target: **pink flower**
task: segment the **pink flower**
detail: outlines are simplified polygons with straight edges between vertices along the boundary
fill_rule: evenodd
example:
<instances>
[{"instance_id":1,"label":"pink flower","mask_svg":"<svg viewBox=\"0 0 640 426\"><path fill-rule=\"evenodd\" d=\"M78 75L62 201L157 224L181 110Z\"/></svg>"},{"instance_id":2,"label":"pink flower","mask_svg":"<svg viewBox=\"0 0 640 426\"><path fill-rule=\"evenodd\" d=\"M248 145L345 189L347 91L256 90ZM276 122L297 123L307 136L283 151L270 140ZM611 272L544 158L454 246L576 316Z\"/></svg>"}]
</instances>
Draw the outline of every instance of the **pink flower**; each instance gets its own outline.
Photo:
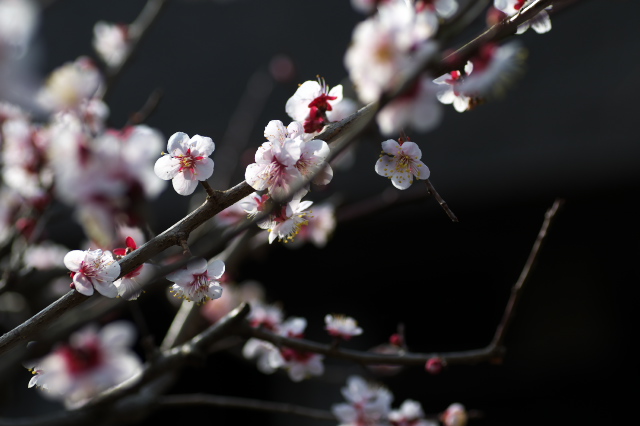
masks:
<instances>
[{"instance_id":1,"label":"pink flower","mask_svg":"<svg viewBox=\"0 0 640 426\"><path fill-rule=\"evenodd\" d=\"M172 291L175 295L197 303L201 303L211 299L217 299L221 297L223 289L217 280L221 278L225 269L225 264L220 260L216 260L209 264L203 257L190 260L185 269L178 270L165 276L169 281L173 281Z\"/></svg>"},{"instance_id":2,"label":"pink flower","mask_svg":"<svg viewBox=\"0 0 640 426\"><path fill-rule=\"evenodd\" d=\"M195 191L198 181L203 181L208 179L212 175L214 168L214 162L209 157L215 149L215 145L211 138L198 135L191 138L186 134L181 132L177 132L170 137L167 148L169 152L156 161L154 168L156 175L164 180L172 180L173 186L177 193L181 195L190 195Z\"/></svg>"},{"instance_id":3,"label":"pink flower","mask_svg":"<svg viewBox=\"0 0 640 426\"><path fill-rule=\"evenodd\" d=\"M341 315L335 315L327 314L325 318L326 329L330 335L345 340L349 340L354 336L362 334L363 330L357 325L357 321L353 318Z\"/></svg>"},{"instance_id":4,"label":"pink flower","mask_svg":"<svg viewBox=\"0 0 640 426\"><path fill-rule=\"evenodd\" d=\"M64 263L67 268L72 271L73 282L72 286L80 293L87 296L91 296L94 292L94 288L101 294L107 297L112 298L117 297L118 291L114 283L120 273L120 266L113 258L110 252L104 252L100 249L83 251L79 250L74 250L68 253L64 258Z\"/></svg>"},{"instance_id":5,"label":"pink flower","mask_svg":"<svg viewBox=\"0 0 640 426\"><path fill-rule=\"evenodd\" d=\"M401 144L394 140L390 139L382 143L383 151L375 166L375 172L382 176L388 177L396 188L403 190L409 188L413 182L413 177L424 180L429 178L430 172L427 166L421 160L422 153L416 143L410 142L405 142Z\"/></svg>"},{"instance_id":6,"label":"pink flower","mask_svg":"<svg viewBox=\"0 0 640 426\"><path fill-rule=\"evenodd\" d=\"M44 395L53 399L64 401L68 408L76 407L101 392L119 384L135 376L141 369L140 359L129 348L133 342L135 331L131 324L124 322L115 322L107 325L98 333L93 326L87 327L73 334L68 344L58 346L53 352L41 359L27 365L35 374L29 382L29 387L36 386L46 391Z\"/></svg>"}]
</instances>

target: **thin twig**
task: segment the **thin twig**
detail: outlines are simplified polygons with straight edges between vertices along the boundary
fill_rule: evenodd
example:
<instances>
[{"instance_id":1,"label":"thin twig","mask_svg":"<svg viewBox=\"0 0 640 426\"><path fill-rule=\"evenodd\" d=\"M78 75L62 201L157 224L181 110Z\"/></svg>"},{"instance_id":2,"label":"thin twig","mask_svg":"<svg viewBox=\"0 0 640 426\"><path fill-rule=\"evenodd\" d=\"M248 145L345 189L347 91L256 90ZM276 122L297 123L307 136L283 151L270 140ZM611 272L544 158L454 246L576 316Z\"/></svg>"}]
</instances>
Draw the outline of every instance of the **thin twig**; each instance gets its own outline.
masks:
<instances>
[{"instance_id":1,"label":"thin twig","mask_svg":"<svg viewBox=\"0 0 640 426\"><path fill-rule=\"evenodd\" d=\"M459 222L457 217L449 207L445 200L441 197L432 184L429 179L425 180L428 192L433 195L452 222Z\"/></svg>"},{"instance_id":2,"label":"thin twig","mask_svg":"<svg viewBox=\"0 0 640 426\"><path fill-rule=\"evenodd\" d=\"M163 92L161 89L155 89L149 96L144 104L141 109L131 114L129 119L124 127L138 125L146 121L155 111L159 105L161 98L162 100Z\"/></svg>"},{"instance_id":3,"label":"thin twig","mask_svg":"<svg viewBox=\"0 0 640 426\"><path fill-rule=\"evenodd\" d=\"M205 394L190 394L188 395L169 395L158 398L158 405L163 408L198 406L211 406L224 408L250 410L277 413L291 414L309 418L324 420L336 421L336 417L329 411L321 410L285 403L266 401L244 398Z\"/></svg>"},{"instance_id":4,"label":"thin twig","mask_svg":"<svg viewBox=\"0 0 640 426\"><path fill-rule=\"evenodd\" d=\"M491 346L498 348L502 346L509 327L513 320L515 309L521 297L523 288L530 278L532 270L538 258L542 246L548 234L548 230L564 202L562 199L556 199L553 205L546 211L544 221L531 250L528 258L521 272L517 281L513 287L501 321L498 326L496 332L492 341Z\"/></svg>"}]
</instances>

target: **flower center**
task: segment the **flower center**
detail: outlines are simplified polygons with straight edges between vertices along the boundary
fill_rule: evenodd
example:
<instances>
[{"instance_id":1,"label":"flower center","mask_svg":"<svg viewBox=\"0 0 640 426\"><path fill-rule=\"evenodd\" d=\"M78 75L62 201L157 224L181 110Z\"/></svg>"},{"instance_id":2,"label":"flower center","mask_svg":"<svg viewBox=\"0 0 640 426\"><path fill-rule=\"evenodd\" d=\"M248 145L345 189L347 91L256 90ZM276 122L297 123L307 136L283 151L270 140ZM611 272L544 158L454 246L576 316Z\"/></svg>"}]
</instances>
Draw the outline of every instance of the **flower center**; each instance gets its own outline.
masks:
<instances>
[{"instance_id":1,"label":"flower center","mask_svg":"<svg viewBox=\"0 0 640 426\"><path fill-rule=\"evenodd\" d=\"M206 157L200 156L194 156L191 154L191 150L189 147L186 154L177 156L180 162L180 167L179 171L181 172L186 169L191 170L195 174L194 168L196 161L201 160Z\"/></svg>"}]
</instances>

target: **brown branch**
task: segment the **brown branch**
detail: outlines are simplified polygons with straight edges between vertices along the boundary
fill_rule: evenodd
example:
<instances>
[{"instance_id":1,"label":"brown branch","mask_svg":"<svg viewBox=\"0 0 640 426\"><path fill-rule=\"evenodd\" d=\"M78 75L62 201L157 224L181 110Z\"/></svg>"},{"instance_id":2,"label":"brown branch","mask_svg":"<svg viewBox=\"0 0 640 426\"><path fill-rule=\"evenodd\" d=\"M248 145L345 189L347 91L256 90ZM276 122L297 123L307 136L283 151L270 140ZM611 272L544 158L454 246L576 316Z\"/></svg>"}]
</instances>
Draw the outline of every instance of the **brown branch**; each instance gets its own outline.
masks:
<instances>
[{"instance_id":1,"label":"brown branch","mask_svg":"<svg viewBox=\"0 0 640 426\"><path fill-rule=\"evenodd\" d=\"M433 195L442 208L451 220L453 222L457 222L459 221L457 217L449 207L445 200L441 197L432 184L428 178L425 181L429 194Z\"/></svg>"},{"instance_id":2,"label":"brown branch","mask_svg":"<svg viewBox=\"0 0 640 426\"><path fill-rule=\"evenodd\" d=\"M199 406L204 405L225 408L249 410L277 413L291 414L315 419L336 421L336 417L329 411L315 409L287 403L274 402L252 399L217 395L201 394L191 394L187 395L169 395L158 398L157 403L159 407L164 408Z\"/></svg>"},{"instance_id":3,"label":"brown branch","mask_svg":"<svg viewBox=\"0 0 640 426\"><path fill-rule=\"evenodd\" d=\"M524 285L528 282L533 268L538 258L540 250L547 236L548 230L564 202L562 199L556 199L553 205L546 212L544 221L539 232L525 264L516 283L512 288L510 297L507 304L503 317L497 328L496 332L490 346L498 348L502 346L509 327L513 319L516 306L520 299Z\"/></svg>"}]
</instances>

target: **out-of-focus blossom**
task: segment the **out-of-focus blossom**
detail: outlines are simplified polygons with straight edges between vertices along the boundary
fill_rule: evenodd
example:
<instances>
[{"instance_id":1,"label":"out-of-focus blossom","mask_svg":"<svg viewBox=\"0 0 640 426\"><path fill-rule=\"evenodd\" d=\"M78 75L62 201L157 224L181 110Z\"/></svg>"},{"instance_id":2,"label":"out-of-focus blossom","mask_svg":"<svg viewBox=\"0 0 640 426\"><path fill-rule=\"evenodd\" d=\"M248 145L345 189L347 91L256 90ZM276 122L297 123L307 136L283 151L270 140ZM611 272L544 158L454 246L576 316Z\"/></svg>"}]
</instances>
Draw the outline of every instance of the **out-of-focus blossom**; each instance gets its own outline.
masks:
<instances>
[{"instance_id":1,"label":"out-of-focus blossom","mask_svg":"<svg viewBox=\"0 0 640 426\"><path fill-rule=\"evenodd\" d=\"M107 297L113 298L117 296L118 291L114 283L120 273L120 266L113 258L111 252L106 252L99 249L86 251L76 250L70 251L64 258L64 264L72 273L73 281L72 286L80 293L87 296L91 296L94 292L94 288L101 294Z\"/></svg>"},{"instance_id":2,"label":"out-of-focus blossom","mask_svg":"<svg viewBox=\"0 0 640 426\"><path fill-rule=\"evenodd\" d=\"M442 116L442 111L437 99L437 87L428 76L423 76L416 81L411 89L406 93L394 99L381 110L376 117L380 130L383 135L389 136L409 127L417 131L424 132L431 130L439 124Z\"/></svg>"},{"instance_id":3,"label":"out-of-focus blossom","mask_svg":"<svg viewBox=\"0 0 640 426\"><path fill-rule=\"evenodd\" d=\"M295 239L287 246L291 248L295 248L299 247L305 242L310 242L319 248L325 247L332 234L336 227L335 210L334 206L328 202L320 205L315 205L312 213L305 216L306 221L306 225L301 226Z\"/></svg>"},{"instance_id":4,"label":"out-of-focus blossom","mask_svg":"<svg viewBox=\"0 0 640 426\"><path fill-rule=\"evenodd\" d=\"M167 275L166 278L175 283L172 287L172 291L178 297L182 297L190 301L198 303L202 303L208 300L220 298L223 290L218 281L223 275L225 268L224 262L220 260L215 260L208 264L205 258L195 258L190 261L185 268L176 271Z\"/></svg>"},{"instance_id":5,"label":"out-of-focus blossom","mask_svg":"<svg viewBox=\"0 0 640 426\"><path fill-rule=\"evenodd\" d=\"M454 403L450 405L440 417L440 419L445 426L466 426L468 420L468 416L465 408L462 404L458 403Z\"/></svg>"},{"instance_id":6,"label":"out-of-focus blossom","mask_svg":"<svg viewBox=\"0 0 640 426\"><path fill-rule=\"evenodd\" d=\"M549 6L541 11L534 17L518 26L517 34L521 34L531 27L536 33L541 34L549 32L552 27L550 18L548 12L553 6ZM494 0L494 7L504 13L509 17L516 15L523 8L527 6L531 3L531 0Z\"/></svg>"},{"instance_id":7,"label":"out-of-focus blossom","mask_svg":"<svg viewBox=\"0 0 640 426\"><path fill-rule=\"evenodd\" d=\"M331 410L338 419L341 426L359 426L363 425L374 426L382 426L386 424L391 408L391 403L393 399L393 395L384 387L366 382L364 379L358 376L352 376L348 378L346 387L342 388L342 393L347 402L333 405Z\"/></svg>"},{"instance_id":8,"label":"out-of-focus blossom","mask_svg":"<svg viewBox=\"0 0 640 426\"><path fill-rule=\"evenodd\" d=\"M438 84L441 88L438 92L437 96L439 101L444 104L452 104L457 112L463 112L471 109L477 102L476 100L460 92L458 85L463 81L465 77L471 73L473 67L471 62L467 62L465 66L464 72L458 71L452 71L451 73L447 73L434 80L434 83Z\"/></svg>"},{"instance_id":9,"label":"out-of-focus blossom","mask_svg":"<svg viewBox=\"0 0 640 426\"><path fill-rule=\"evenodd\" d=\"M114 67L120 65L123 61L127 54L129 49L128 30L128 26L121 24L117 24L100 21L94 25L94 30L93 47L107 65Z\"/></svg>"},{"instance_id":10,"label":"out-of-focus blossom","mask_svg":"<svg viewBox=\"0 0 640 426\"><path fill-rule=\"evenodd\" d=\"M491 43L482 47L477 55L471 58L472 68L471 72L457 84L457 90L464 95L475 98L499 94L509 85L517 74L521 71L523 62L525 55L525 51L515 42L511 42L500 46Z\"/></svg>"},{"instance_id":11,"label":"out-of-focus blossom","mask_svg":"<svg viewBox=\"0 0 640 426\"><path fill-rule=\"evenodd\" d=\"M209 157L215 149L215 145L211 138L197 135L191 138L186 134L181 132L177 132L170 137L167 148L169 152L155 162L154 170L157 176L165 180L172 180L173 186L177 193L181 195L191 195L195 190L199 181L205 181L213 174L214 166L213 160Z\"/></svg>"},{"instance_id":12,"label":"out-of-focus blossom","mask_svg":"<svg viewBox=\"0 0 640 426\"><path fill-rule=\"evenodd\" d=\"M266 219L258 223L258 227L269 230L269 243L271 244L277 237L279 241L289 242L293 240L303 226L307 224L307 217L311 212L307 209L314 203L311 201L301 201L298 199L294 199L285 206L273 213Z\"/></svg>"},{"instance_id":13,"label":"out-of-focus blossom","mask_svg":"<svg viewBox=\"0 0 640 426\"><path fill-rule=\"evenodd\" d=\"M49 241L44 241L42 244L28 246L24 253L24 260L25 266L41 270L45 270L59 268L62 263L64 263L64 257L69 251L66 247Z\"/></svg>"},{"instance_id":14,"label":"out-of-focus blossom","mask_svg":"<svg viewBox=\"0 0 640 426\"><path fill-rule=\"evenodd\" d=\"M458 8L458 4L456 0L417 0L417 8L429 8L432 10L434 10L437 15L442 18L447 19L454 15Z\"/></svg>"},{"instance_id":15,"label":"out-of-focus blossom","mask_svg":"<svg viewBox=\"0 0 640 426\"><path fill-rule=\"evenodd\" d=\"M416 61L425 61L436 51L435 44L430 38L438 28L437 16L428 7L417 10L415 5L404 1L391 1L380 4L377 14L358 24L354 30L352 40L345 56L345 65L361 101L366 103L374 101L385 91L397 83L396 78L416 64Z\"/></svg>"},{"instance_id":16,"label":"out-of-focus blossom","mask_svg":"<svg viewBox=\"0 0 640 426\"><path fill-rule=\"evenodd\" d=\"M383 151L375 166L376 173L390 179L395 187L402 190L409 188L413 182L413 178L424 180L429 178L430 172L427 166L420 160L422 155L421 151L415 142L407 142L400 143L391 139L381 143Z\"/></svg>"},{"instance_id":17,"label":"out-of-focus blossom","mask_svg":"<svg viewBox=\"0 0 640 426\"><path fill-rule=\"evenodd\" d=\"M298 382L311 376L318 376L324 374L323 356L315 353L302 351L286 347L282 347L277 351L272 351L268 353L268 361L271 368L276 369L281 368L286 369L291 380ZM293 317L288 319L279 327L277 331L280 335L291 338L302 338L307 324L306 319L299 317Z\"/></svg>"},{"instance_id":18,"label":"out-of-focus blossom","mask_svg":"<svg viewBox=\"0 0 640 426\"><path fill-rule=\"evenodd\" d=\"M0 0L0 62L6 46L16 50L18 54L22 54L26 48L34 32L38 22L38 8L35 2L28 0Z\"/></svg>"},{"instance_id":19,"label":"out-of-focus blossom","mask_svg":"<svg viewBox=\"0 0 640 426\"><path fill-rule=\"evenodd\" d=\"M331 336L337 337L344 340L349 340L354 336L362 334L363 330L358 325L356 320L351 317L340 315L333 315L329 314L325 316L325 328Z\"/></svg>"},{"instance_id":20,"label":"out-of-focus blossom","mask_svg":"<svg viewBox=\"0 0 640 426\"><path fill-rule=\"evenodd\" d=\"M86 57L80 57L76 61L67 63L53 71L38 96L38 100L44 108L56 111L72 109L78 108L81 103L91 98L96 94L103 83L103 79L100 73L92 61Z\"/></svg>"},{"instance_id":21,"label":"out-of-focus blossom","mask_svg":"<svg viewBox=\"0 0 640 426\"><path fill-rule=\"evenodd\" d=\"M135 329L131 324L124 322L115 322L104 326L98 333L92 325L73 334L70 338L69 343L58 346L48 356L24 365L33 371L34 375L29 383L29 387L38 386L46 397L63 401L68 408L75 408L101 392L132 378L141 371L141 362L135 353L130 349L135 337Z\"/></svg>"},{"instance_id":22,"label":"out-of-focus blossom","mask_svg":"<svg viewBox=\"0 0 640 426\"><path fill-rule=\"evenodd\" d=\"M424 413L421 404L418 402L410 399L403 402L399 409L393 410L389 413L389 420L392 426L438 426L437 422L429 421L424 418Z\"/></svg>"}]
</instances>

